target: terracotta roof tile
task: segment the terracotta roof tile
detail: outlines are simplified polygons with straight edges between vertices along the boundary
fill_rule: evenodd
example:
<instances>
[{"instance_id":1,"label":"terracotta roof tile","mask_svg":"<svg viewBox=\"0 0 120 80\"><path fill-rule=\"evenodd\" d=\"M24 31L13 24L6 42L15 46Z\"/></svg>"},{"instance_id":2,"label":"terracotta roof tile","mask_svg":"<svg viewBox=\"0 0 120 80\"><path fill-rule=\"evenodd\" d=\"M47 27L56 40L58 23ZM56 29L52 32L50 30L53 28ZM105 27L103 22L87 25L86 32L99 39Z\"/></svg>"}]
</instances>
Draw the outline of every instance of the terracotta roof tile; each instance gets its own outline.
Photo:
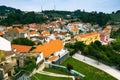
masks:
<instances>
[{"instance_id":1,"label":"terracotta roof tile","mask_svg":"<svg viewBox=\"0 0 120 80\"><path fill-rule=\"evenodd\" d=\"M32 31L30 32L31 36L33 34L38 34L38 32L36 31Z\"/></svg>"},{"instance_id":2,"label":"terracotta roof tile","mask_svg":"<svg viewBox=\"0 0 120 80\"><path fill-rule=\"evenodd\" d=\"M90 36L92 36L100 33L95 32L92 32L90 33L89 33L78 35L79 37L84 38Z\"/></svg>"},{"instance_id":3,"label":"terracotta roof tile","mask_svg":"<svg viewBox=\"0 0 120 80\"><path fill-rule=\"evenodd\" d=\"M4 33L0 32L0 36L4 35L2 34Z\"/></svg>"},{"instance_id":4,"label":"terracotta roof tile","mask_svg":"<svg viewBox=\"0 0 120 80\"><path fill-rule=\"evenodd\" d=\"M52 61L56 59L57 57L58 56L53 56L48 59L51 61Z\"/></svg>"},{"instance_id":5,"label":"terracotta roof tile","mask_svg":"<svg viewBox=\"0 0 120 80\"><path fill-rule=\"evenodd\" d=\"M78 31L80 29L76 28L72 28L71 32L72 31Z\"/></svg>"},{"instance_id":6,"label":"terracotta roof tile","mask_svg":"<svg viewBox=\"0 0 120 80\"><path fill-rule=\"evenodd\" d=\"M44 36L49 36L50 34L50 32L48 31L44 31L40 33Z\"/></svg>"},{"instance_id":7,"label":"terracotta roof tile","mask_svg":"<svg viewBox=\"0 0 120 80\"><path fill-rule=\"evenodd\" d=\"M54 54L53 53L58 51L62 49L63 47L63 42L60 40L53 40L48 43L43 44L45 45L40 45L36 47L37 48L32 51L35 52L43 52L44 57L48 57L50 54Z\"/></svg>"},{"instance_id":8,"label":"terracotta roof tile","mask_svg":"<svg viewBox=\"0 0 120 80\"><path fill-rule=\"evenodd\" d=\"M16 52L29 52L32 47L32 46L20 45L12 44L12 48L13 50L16 49Z\"/></svg>"}]
</instances>

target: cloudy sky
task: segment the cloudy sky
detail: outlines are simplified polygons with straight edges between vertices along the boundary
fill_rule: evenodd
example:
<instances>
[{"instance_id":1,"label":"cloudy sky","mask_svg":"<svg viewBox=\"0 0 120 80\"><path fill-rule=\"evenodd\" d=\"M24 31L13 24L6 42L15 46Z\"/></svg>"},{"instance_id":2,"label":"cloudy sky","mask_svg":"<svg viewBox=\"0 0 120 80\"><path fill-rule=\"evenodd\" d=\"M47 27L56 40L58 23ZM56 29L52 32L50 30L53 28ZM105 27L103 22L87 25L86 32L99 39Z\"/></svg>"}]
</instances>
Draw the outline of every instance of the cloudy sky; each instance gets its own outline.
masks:
<instances>
[{"instance_id":1,"label":"cloudy sky","mask_svg":"<svg viewBox=\"0 0 120 80\"><path fill-rule=\"evenodd\" d=\"M5 5L11 7L12 7L23 10L24 11L41 11L41 6L43 10L53 10L55 8L57 10L62 10L73 11L79 9L84 10L89 12L94 11L103 12L110 13L114 11L120 10L120 0L0 0L0 5Z\"/></svg>"}]
</instances>

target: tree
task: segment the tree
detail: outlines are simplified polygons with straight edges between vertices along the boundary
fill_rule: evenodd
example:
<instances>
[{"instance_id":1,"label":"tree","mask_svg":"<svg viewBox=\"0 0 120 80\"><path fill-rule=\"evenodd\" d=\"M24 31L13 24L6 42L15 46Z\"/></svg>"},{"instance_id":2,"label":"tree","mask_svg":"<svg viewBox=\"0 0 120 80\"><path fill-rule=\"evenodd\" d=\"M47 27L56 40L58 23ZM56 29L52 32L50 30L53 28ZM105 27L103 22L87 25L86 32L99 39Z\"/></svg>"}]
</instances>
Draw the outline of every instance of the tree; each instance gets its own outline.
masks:
<instances>
[{"instance_id":1,"label":"tree","mask_svg":"<svg viewBox=\"0 0 120 80\"><path fill-rule=\"evenodd\" d=\"M77 42L79 41L75 42L74 47L75 50L78 51L80 50L82 53L84 51L85 45L83 42Z\"/></svg>"},{"instance_id":2,"label":"tree","mask_svg":"<svg viewBox=\"0 0 120 80\"><path fill-rule=\"evenodd\" d=\"M120 45L120 39L117 39L117 40L111 43L112 48L116 51L119 52L120 52L120 47L119 49Z\"/></svg>"},{"instance_id":3,"label":"tree","mask_svg":"<svg viewBox=\"0 0 120 80\"><path fill-rule=\"evenodd\" d=\"M14 44L25 45L32 46L36 44L32 41L26 38L16 38L18 39L14 39L12 42L12 44Z\"/></svg>"},{"instance_id":4,"label":"tree","mask_svg":"<svg viewBox=\"0 0 120 80\"><path fill-rule=\"evenodd\" d=\"M69 73L73 68L73 66L68 63L66 67L67 67L68 73L68 80L69 78Z\"/></svg>"},{"instance_id":5,"label":"tree","mask_svg":"<svg viewBox=\"0 0 120 80\"><path fill-rule=\"evenodd\" d=\"M96 52L96 57L98 61L98 66L99 64L99 63L102 57L100 53L101 52Z\"/></svg>"},{"instance_id":6,"label":"tree","mask_svg":"<svg viewBox=\"0 0 120 80\"><path fill-rule=\"evenodd\" d=\"M83 59L85 62L85 57L88 53L88 46L86 46L83 51L84 59Z\"/></svg>"}]
</instances>

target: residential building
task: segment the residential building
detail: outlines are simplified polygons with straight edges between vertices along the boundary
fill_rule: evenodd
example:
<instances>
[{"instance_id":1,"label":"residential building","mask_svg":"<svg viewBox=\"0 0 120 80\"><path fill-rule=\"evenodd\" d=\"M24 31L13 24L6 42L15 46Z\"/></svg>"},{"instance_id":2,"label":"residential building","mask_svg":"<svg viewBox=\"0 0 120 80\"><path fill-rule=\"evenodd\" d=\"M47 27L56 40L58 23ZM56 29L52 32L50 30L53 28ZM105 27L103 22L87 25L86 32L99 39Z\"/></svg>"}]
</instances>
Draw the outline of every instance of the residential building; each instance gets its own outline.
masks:
<instances>
[{"instance_id":1,"label":"residential building","mask_svg":"<svg viewBox=\"0 0 120 80\"><path fill-rule=\"evenodd\" d=\"M12 39L21 38L25 38L27 34L27 32L24 32L23 29L16 27L14 28L12 28L7 31L3 36L5 38L10 41L14 40Z\"/></svg>"},{"instance_id":2,"label":"residential building","mask_svg":"<svg viewBox=\"0 0 120 80\"><path fill-rule=\"evenodd\" d=\"M0 38L0 80L8 80L8 76L13 76L14 70L14 66L16 65L16 61L13 57L15 56L14 53L11 52L11 43L7 40L1 37Z\"/></svg>"},{"instance_id":3,"label":"residential building","mask_svg":"<svg viewBox=\"0 0 120 80\"><path fill-rule=\"evenodd\" d=\"M92 42L95 42L96 40L100 41L100 34L97 32L90 32L92 33L87 33L78 35L74 37L75 40L84 42L87 46L88 45Z\"/></svg>"},{"instance_id":4,"label":"residential building","mask_svg":"<svg viewBox=\"0 0 120 80\"><path fill-rule=\"evenodd\" d=\"M33 46L20 45L12 44L12 49L15 54L16 54L16 58L18 63L17 63L19 67L23 67L24 65L24 61L29 54L30 50L32 47Z\"/></svg>"},{"instance_id":5,"label":"residential building","mask_svg":"<svg viewBox=\"0 0 120 80\"><path fill-rule=\"evenodd\" d=\"M113 27L109 26L107 26L103 29L104 30L100 32L100 40L104 43L108 43L110 38L111 28Z\"/></svg>"},{"instance_id":6,"label":"residential building","mask_svg":"<svg viewBox=\"0 0 120 80\"><path fill-rule=\"evenodd\" d=\"M39 45L31 52L42 52L43 54L43 55L45 62L49 62L50 61L51 62L59 58L59 55L61 59L65 54L69 54L64 51L67 51L63 49L63 42L60 40L52 40L48 43L44 43L43 45Z\"/></svg>"}]
</instances>

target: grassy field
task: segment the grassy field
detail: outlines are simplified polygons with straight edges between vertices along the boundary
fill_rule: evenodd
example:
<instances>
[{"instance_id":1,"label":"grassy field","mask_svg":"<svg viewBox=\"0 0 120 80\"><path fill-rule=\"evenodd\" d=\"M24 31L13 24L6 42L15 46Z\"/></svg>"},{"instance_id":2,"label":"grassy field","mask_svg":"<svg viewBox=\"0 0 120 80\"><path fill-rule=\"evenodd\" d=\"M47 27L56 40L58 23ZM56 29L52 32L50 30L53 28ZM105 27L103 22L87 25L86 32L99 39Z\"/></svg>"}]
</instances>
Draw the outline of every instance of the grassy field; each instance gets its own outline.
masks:
<instances>
[{"instance_id":1,"label":"grassy field","mask_svg":"<svg viewBox=\"0 0 120 80\"><path fill-rule=\"evenodd\" d=\"M65 72L52 68L44 68L44 71L51 72L59 74L68 75L68 74L69 73Z\"/></svg>"},{"instance_id":2,"label":"grassy field","mask_svg":"<svg viewBox=\"0 0 120 80\"><path fill-rule=\"evenodd\" d=\"M85 76L84 80L118 80L108 74L100 70L89 65L75 59L70 57L70 58L67 59L67 60L62 63L62 65L66 66L68 63L72 65L74 69L75 70L85 75ZM43 70L56 73L63 74L67 74L67 73L60 71L59 71L55 69L49 69L47 68Z\"/></svg>"},{"instance_id":3,"label":"grassy field","mask_svg":"<svg viewBox=\"0 0 120 80\"><path fill-rule=\"evenodd\" d=\"M74 69L75 70L85 75L86 77L85 76L84 80L118 80L108 74L100 70L89 65L79 61L73 58L69 57L67 60L62 63L62 65L66 66L68 63L72 65Z\"/></svg>"},{"instance_id":4,"label":"grassy field","mask_svg":"<svg viewBox=\"0 0 120 80\"><path fill-rule=\"evenodd\" d=\"M31 78L31 80L38 80L36 79L41 80L73 80L71 78L67 79L69 78L57 77L49 76L41 74L35 73L37 74L34 74ZM37 78L38 79L35 78L36 76Z\"/></svg>"}]
</instances>

